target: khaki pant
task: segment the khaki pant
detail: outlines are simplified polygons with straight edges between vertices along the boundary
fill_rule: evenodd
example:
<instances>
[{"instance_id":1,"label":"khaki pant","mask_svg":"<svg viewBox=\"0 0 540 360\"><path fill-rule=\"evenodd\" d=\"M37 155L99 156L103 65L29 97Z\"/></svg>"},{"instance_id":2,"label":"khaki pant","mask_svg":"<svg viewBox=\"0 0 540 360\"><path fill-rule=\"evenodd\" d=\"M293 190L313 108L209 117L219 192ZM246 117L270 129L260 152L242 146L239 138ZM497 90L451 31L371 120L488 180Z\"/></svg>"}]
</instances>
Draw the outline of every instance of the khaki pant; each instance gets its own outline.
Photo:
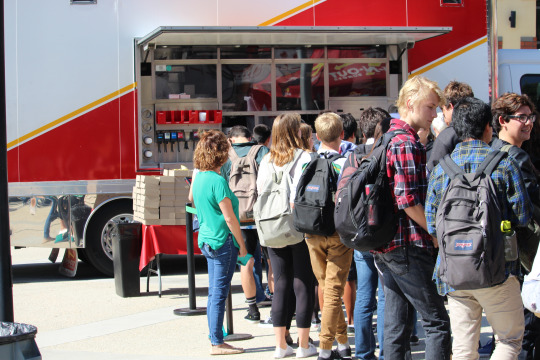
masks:
<instances>
[{"instance_id":1,"label":"khaki pant","mask_svg":"<svg viewBox=\"0 0 540 360\"><path fill-rule=\"evenodd\" d=\"M353 250L347 247L342 244L336 232L333 236L323 236L306 234L306 240L309 250L312 267L320 287L324 292L324 302L322 311L321 330L319 337L320 342L319 347L324 350L331 350L335 338L341 344L348 343L347 326L342 308L342 299L347 278L350 268L353 254Z\"/></svg>"},{"instance_id":2,"label":"khaki pant","mask_svg":"<svg viewBox=\"0 0 540 360\"><path fill-rule=\"evenodd\" d=\"M520 352L524 330L524 316L519 283L515 276L510 276L504 283L490 288L471 290L458 290L448 294L448 303L453 341L452 349L453 355L453 360L463 359L474 360L479 358L478 346L481 329L482 313L483 308L489 323L492 327L495 335L496 346L491 359L502 360L516 359Z\"/></svg>"}]
</instances>

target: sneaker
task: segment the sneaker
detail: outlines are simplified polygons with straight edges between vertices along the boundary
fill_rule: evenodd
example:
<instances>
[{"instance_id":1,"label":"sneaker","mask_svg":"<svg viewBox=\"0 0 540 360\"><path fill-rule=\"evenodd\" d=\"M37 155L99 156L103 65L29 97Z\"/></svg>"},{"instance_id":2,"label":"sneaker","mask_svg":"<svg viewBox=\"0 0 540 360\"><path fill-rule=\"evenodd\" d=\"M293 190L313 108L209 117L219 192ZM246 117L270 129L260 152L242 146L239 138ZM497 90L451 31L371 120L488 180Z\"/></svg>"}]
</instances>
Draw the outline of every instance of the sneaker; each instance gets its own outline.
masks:
<instances>
[{"instance_id":1,"label":"sneaker","mask_svg":"<svg viewBox=\"0 0 540 360\"><path fill-rule=\"evenodd\" d=\"M330 357L326 358L320 356L319 355L317 360L342 360L343 358L340 354L337 349L336 350L332 350ZM349 354L350 352L350 347L349 349ZM350 357L349 358L350 360Z\"/></svg>"},{"instance_id":2,"label":"sneaker","mask_svg":"<svg viewBox=\"0 0 540 360\"><path fill-rule=\"evenodd\" d=\"M341 360L342 359L347 360L351 360L352 356L352 352L350 347L347 348L342 350L335 349L337 350L335 350L339 355Z\"/></svg>"},{"instance_id":3,"label":"sneaker","mask_svg":"<svg viewBox=\"0 0 540 360\"><path fill-rule=\"evenodd\" d=\"M355 332L355 330L354 325L348 325L347 328L347 333L350 334L354 334Z\"/></svg>"},{"instance_id":4,"label":"sneaker","mask_svg":"<svg viewBox=\"0 0 540 360\"><path fill-rule=\"evenodd\" d=\"M265 320L261 320L259 324L259 327L273 327L273 323L271 315L269 315Z\"/></svg>"},{"instance_id":5,"label":"sneaker","mask_svg":"<svg viewBox=\"0 0 540 360\"><path fill-rule=\"evenodd\" d=\"M419 340L418 336L414 335L413 334L410 338L410 345L414 346L419 344Z\"/></svg>"},{"instance_id":6,"label":"sneaker","mask_svg":"<svg viewBox=\"0 0 540 360\"><path fill-rule=\"evenodd\" d=\"M292 347L288 346L287 345L286 349L282 349L278 347L276 347L276 349L274 353L274 358L284 358L284 357L292 355L294 353Z\"/></svg>"},{"instance_id":7,"label":"sneaker","mask_svg":"<svg viewBox=\"0 0 540 360\"><path fill-rule=\"evenodd\" d=\"M253 313L249 313L248 311L248 314L243 318L250 322L255 323L259 323L260 321L260 314L259 312Z\"/></svg>"},{"instance_id":8,"label":"sneaker","mask_svg":"<svg viewBox=\"0 0 540 360\"><path fill-rule=\"evenodd\" d=\"M269 298L271 301L273 297L273 293L271 293L269 288L267 285L264 291L264 293L268 299Z\"/></svg>"},{"instance_id":9,"label":"sneaker","mask_svg":"<svg viewBox=\"0 0 540 360\"><path fill-rule=\"evenodd\" d=\"M316 319L312 320L311 324L311 328L315 330L318 329L320 329L321 325L321 320L319 319Z\"/></svg>"},{"instance_id":10,"label":"sneaker","mask_svg":"<svg viewBox=\"0 0 540 360\"><path fill-rule=\"evenodd\" d=\"M296 357L299 358L303 358L310 357L317 354L317 350L315 346L312 344L308 344L308 348L306 348L298 347L296 354Z\"/></svg>"}]
</instances>

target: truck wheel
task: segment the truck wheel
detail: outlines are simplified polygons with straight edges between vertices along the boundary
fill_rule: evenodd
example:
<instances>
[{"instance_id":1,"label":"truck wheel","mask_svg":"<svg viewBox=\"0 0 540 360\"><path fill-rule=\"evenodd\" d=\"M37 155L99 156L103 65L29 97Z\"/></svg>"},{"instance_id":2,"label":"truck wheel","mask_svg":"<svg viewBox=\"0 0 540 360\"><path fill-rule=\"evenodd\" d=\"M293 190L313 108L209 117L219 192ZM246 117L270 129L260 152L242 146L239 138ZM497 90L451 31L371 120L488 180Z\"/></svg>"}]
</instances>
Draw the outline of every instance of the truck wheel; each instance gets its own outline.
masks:
<instances>
[{"instance_id":1,"label":"truck wheel","mask_svg":"<svg viewBox=\"0 0 540 360\"><path fill-rule=\"evenodd\" d=\"M133 218L132 201L128 200L122 200L105 206L97 211L99 212L94 215L88 227L87 233L85 254L90 264L106 276L113 277L114 273L112 249L112 231L116 223L127 220L131 221Z\"/></svg>"}]
</instances>

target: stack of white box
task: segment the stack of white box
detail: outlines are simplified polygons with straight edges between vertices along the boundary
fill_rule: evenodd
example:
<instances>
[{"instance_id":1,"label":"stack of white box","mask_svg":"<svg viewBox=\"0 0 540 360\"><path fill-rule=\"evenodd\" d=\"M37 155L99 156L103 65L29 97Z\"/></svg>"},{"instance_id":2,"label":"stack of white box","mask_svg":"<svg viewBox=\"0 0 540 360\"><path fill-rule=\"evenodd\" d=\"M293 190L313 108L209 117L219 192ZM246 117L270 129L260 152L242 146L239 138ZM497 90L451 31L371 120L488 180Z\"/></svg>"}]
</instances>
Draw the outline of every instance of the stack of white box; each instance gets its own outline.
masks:
<instances>
[{"instance_id":1,"label":"stack of white box","mask_svg":"<svg viewBox=\"0 0 540 360\"><path fill-rule=\"evenodd\" d=\"M186 181L186 177L191 177L191 171L186 169L176 170L164 170L164 176L152 176L138 175L136 178L136 185L133 191L133 200L134 220L142 223L146 225L186 225L186 216L185 205L188 201L189 186Z\"/></svg>"}]
</instances>

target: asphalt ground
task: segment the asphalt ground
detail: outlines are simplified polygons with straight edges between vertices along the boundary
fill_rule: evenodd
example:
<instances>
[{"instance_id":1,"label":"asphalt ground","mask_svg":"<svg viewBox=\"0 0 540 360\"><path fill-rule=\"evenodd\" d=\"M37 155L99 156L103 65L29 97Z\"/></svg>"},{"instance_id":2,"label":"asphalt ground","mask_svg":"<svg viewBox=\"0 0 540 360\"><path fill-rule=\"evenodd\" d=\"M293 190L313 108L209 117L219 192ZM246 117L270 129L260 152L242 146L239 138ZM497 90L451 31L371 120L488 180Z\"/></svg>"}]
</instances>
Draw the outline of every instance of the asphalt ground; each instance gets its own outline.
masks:
<instances>
[{"instance_id":1,"label":"asphalt ground","mask_svg":"<svg viewBox=\"0 0 540 360\"><path fill-rule=\"evenodd\" d=\"M135 360L152 358L157 360L174 359L217 359L210 354L206 315L176 316L173 310L189 308L187 265L185 256L164 256L162 260L162 298L158 297L158 284L157 275L150 278L150 292L146 293L146 277L140 277L141 296L126 298L116 295L114 279L104 277L91 267L81 262L78 263L77 275L73 278L64 277L58 271L63 253L62 249L57 263L53 264L48 260L50 249L29 248L25 249L12 249L14 314L15 322L32 324L38 328L36 341L43 359L82 359L116 359ZM227 359L272 359L275 346L272 328L262 327L242 319L248 313L241 287L238 270L232 280L233 333L240 336L252 335L251 340L233 341L233 345L245 348L244 354L226 356ZM206 307L208 281L205 258L196 257L196 307ZM414 359L424 359L424 334L418 322L420 343L412 347ZM491 337L491 330L484 320L482 331L482 344ZM262 320L270 314L270 307L260 308ZM312 329L310 336L318 343L318 332ZM294 320L291 335L295 341L297 336ZM350 334L349 341L354 351L354 335Z\"/></svg>"}]
</instances>

